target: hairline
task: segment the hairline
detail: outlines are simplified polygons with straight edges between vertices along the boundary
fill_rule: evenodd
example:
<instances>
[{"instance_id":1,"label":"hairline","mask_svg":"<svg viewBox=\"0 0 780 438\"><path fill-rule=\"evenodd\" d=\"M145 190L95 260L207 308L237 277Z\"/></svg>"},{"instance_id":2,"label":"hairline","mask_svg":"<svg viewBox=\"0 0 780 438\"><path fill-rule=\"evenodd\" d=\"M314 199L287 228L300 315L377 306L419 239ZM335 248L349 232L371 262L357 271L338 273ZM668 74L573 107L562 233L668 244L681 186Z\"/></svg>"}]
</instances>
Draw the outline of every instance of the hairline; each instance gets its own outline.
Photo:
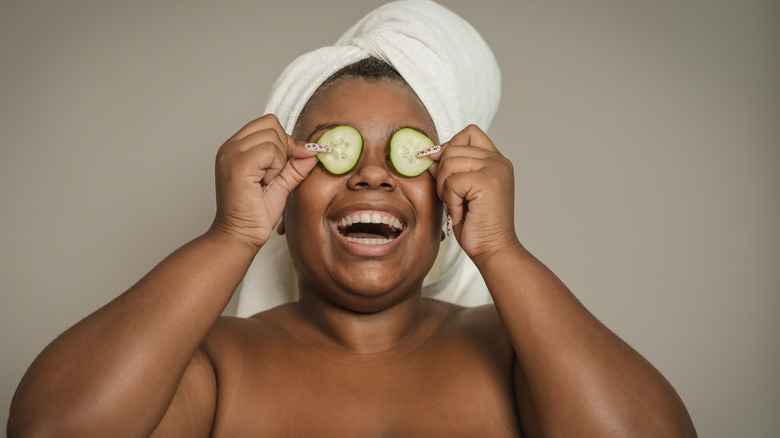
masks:
<instances>
[{"instance_id":1,"label":"hairline","mask_svg":"<svg viewBox=\"0 0 780 438\"><path fill-rule=\"evenodd\" d=\"M398 71L388 63L377 58L373 57L368 57L343 67L337 71L320 84L303 107L296 120L293 131L297 130L299 126L308 114L312 102L319 96L343 81L351 79L359 79L369 83L376 83L381 81L385 81L402 85L407 88L416 95L413 89ZM374 62L373 70L363 69L358 68L359 66Z\"/></svg>"}]
</instances>

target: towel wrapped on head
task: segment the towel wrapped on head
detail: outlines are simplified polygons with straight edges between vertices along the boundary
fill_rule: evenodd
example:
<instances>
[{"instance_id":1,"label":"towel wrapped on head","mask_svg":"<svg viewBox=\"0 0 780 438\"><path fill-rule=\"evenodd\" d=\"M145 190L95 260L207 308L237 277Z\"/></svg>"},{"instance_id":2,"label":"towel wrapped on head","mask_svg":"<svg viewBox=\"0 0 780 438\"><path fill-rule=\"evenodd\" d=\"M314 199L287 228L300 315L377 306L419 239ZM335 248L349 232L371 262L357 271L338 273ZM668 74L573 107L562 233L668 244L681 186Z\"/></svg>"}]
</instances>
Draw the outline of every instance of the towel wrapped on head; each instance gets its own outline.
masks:
<instances>
[{"instance_id":1,"label":"towel wrapped on head","mask_svg":"<svg viewBox=\"0 0 780 438\"><path fill-rule=\"evenodd\" d=\"M332 46L324 47L300 56L285 69L273 87L265 112L275 114L287 132L292 133L303 108L319 86L340 69L368 57L375 57L387 63L397 70L418 96L430 114L442 143L471 123L486 131L499 105L501 79L497 63L489 47L473 27L455 13L432 1L426 0L402 0L386 4L372 11L353 26ZM238 291L238 316L247 316L286 302L295 301L298 293L291 258L284 238L274 234L260 252L249 269ZM423 295L468 306L490 303L490 296L478 271L453 238L447 238L442 243L436 262L424 282Z\"/></svg>"}]
</instances>

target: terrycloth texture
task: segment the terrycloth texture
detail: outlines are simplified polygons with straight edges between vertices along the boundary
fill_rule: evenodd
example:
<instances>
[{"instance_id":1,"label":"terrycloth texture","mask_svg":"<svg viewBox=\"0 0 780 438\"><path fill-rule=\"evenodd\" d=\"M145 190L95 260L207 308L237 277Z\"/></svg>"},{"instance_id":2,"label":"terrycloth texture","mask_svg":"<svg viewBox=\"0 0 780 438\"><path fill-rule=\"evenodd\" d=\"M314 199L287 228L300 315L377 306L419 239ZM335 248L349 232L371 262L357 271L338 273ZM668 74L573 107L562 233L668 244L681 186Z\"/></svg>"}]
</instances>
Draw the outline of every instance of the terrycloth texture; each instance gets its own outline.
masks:
<instances>
[{"instance_id":1,"label":"terrycloth texture","mask_svg":"<svg viewBox=\"0 0 780 438\"><path fill-rule=\"evenodd\" d=\"M390 64L400 73L419 97L432 117L441 142L448 141L453 135L472 123L486 131L498 107L500 96L500 71L491 50L473 27L459 16L438 4L427 0L401 0L381 6L367 15L345 33L335 44L307 53L293 61L283 72L272 90L265 112L276 114L287 132L292 133L302 109L319 86L336 71L359 60L373 56ZM275 234L262 249L246 275L239 290L238 316L247 316L285 302L294 301L298 294L291 259L284 240ZM442 243L438 257L424 284L423 295L469 306L474 306L490 302L490 296L476 268L451 236Z\"/></svg>"}]
</instances>

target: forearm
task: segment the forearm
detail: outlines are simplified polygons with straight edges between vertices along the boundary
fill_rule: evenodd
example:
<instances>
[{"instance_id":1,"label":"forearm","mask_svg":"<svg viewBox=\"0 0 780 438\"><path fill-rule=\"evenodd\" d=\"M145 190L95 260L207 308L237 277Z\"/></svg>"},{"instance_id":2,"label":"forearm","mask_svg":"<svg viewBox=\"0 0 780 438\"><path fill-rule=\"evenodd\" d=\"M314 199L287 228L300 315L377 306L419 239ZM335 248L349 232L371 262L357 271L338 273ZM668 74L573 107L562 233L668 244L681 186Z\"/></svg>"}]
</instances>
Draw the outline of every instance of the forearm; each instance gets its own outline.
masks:
<instances>
[{"instance_id":1,"label":"forearm","mask_svg":"<svg viewBox=\"0 0 780 438\"><path fill-rule=\"evenodd\" d=\"M540 422L549 436L612 436L678 436L695 435L687 411L671 385L651 364L597 320L550 270L519 245L478 264L496 304L497 309L508 332L533 399Z\"/></svg>"},{"instance_id":2,"label":"forearm","mask_svg":"<svg viewBox=\"0 0 780 438\"><path fill-rule=\"evenodd\" d=\"M194 240L170 255L128 291L66 331L46 348L34 362L21 382L12 406L12 421L61 428L73 427L76 431L82 424L92 426L109 421L120 425L124 418L127 422L125 431L135 428L143 429L143 422L157 422L164 413L192 356L210 328L223 310L254 256L252 248L242 245L216 233L209 233Z\"/></svg>"}]
</instances>

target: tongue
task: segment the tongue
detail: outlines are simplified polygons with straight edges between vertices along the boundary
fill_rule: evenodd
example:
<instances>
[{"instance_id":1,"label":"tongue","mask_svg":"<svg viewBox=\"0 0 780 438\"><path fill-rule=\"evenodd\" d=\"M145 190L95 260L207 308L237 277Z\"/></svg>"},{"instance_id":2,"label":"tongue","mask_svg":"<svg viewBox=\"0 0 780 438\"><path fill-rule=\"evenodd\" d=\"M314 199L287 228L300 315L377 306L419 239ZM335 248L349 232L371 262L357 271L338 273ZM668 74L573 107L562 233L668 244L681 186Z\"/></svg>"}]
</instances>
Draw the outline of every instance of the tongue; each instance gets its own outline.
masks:
<instances>
[{"instance_id":1,"label":"tongue","mask_svg":"<svg viewBox=\"0 0 780 438\"><path fill-rule=\"evenodd\" d=\"M349 233L345 233L345 236L353 238L384 238L385 236L378 234L362 232L347 232Z\"/></svg>"},{"instance_id":2,"label":"tongue","mask_svg":"<svg viewBox=\"0 0 780 438\"><path fill-rule=\"evenodd\" d=\"M342 230L342 232L345 236L353 238L385 238L392 233L391 232L387 225L379 224L354 224Z\"/></svg>"}]
</instances>

